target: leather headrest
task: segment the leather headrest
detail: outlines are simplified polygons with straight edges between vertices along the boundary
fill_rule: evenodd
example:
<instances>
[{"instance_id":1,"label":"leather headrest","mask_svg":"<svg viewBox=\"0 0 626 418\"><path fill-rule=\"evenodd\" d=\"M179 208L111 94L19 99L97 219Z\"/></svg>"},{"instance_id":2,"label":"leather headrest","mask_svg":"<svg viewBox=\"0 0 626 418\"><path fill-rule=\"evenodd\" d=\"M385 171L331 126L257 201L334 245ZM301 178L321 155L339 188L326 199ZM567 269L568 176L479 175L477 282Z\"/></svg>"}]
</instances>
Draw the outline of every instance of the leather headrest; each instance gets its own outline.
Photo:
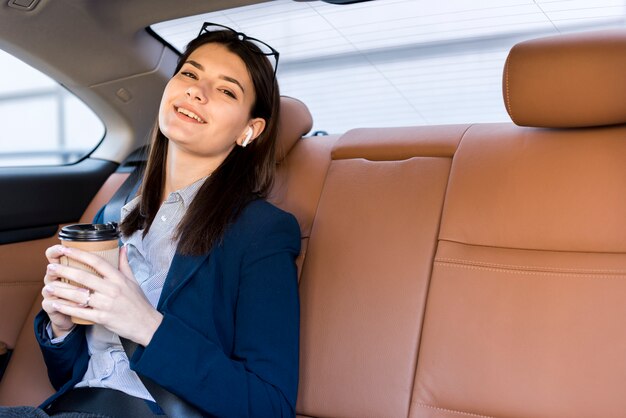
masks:
<instances>
[{"instance_id":1,"label":"leather headrest","mask_svg":"<svg viewBox=\"0 0 626 418\"><path fill-rule=\"evenodd\" d=\"M312 116L306 105L302 102L296 99L286 96L281 96L280 101L280 117L278 123L278 129L276 147L276 161L281 162L298 140L310 131L313 123Z\"/></svg>"},{"instance_id":2,"label":"leather headrest","mask_svg":"<svg viewBox=\"0 0 626 418\"><path fill-rule=\"evenodd\" d=\"M523 126L558 128L603 126L626 123L626 30L619 29L552 36L519 43L511 49L505 65L503 77L503 92L506 109L515 124Z\"/></svg>"}]
</instances>

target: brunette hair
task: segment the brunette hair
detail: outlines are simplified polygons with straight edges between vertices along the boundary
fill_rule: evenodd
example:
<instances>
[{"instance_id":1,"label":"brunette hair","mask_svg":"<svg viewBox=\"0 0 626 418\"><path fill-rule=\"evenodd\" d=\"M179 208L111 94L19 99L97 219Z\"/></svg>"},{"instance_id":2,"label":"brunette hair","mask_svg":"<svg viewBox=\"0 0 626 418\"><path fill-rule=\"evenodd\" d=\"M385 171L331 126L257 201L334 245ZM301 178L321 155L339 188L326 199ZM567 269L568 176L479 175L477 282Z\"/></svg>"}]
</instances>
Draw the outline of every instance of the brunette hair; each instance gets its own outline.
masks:
<instances>
[{"instance_id":1,"label":"brunette hair","mask_svg":"<svg viewBox=\"0 0 626 418\"><path fill-rule=\"evenodd\" d=\"M179 239L178 252L187 255L200 255L206 253L219 244L228 225L232 223L248 203L258 198L266 197L273 182L275 171L275 144L279 111L279 90L270 61L254 44L240 38L236 33L228 30L204 32L188 44L184 53L180 56L174 75L178 73L193 51L204 44L215 43L222 45L235 54L245 63L256 93L250 113L250 118L263 118L266 122L264 131L245 148L236 145L225 159L206 180L189 206L175 233L175 238ZM141 201L125 218L120 226L122 233L127 236L142 229L145 237L159 209L164 185L168 140L160 130L157 119L152 133L149 155L140 191Z\"/></svg>"}]
</instances>

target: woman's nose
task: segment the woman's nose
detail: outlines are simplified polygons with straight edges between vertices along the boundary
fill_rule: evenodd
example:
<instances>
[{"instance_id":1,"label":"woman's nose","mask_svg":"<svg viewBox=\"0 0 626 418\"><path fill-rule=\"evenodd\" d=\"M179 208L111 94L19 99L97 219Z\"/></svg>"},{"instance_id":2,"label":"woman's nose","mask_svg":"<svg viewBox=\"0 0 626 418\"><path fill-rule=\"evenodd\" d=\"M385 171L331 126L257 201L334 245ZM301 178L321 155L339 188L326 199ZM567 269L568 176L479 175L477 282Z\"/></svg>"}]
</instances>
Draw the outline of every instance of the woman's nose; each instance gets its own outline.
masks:
<instances>
[{"instance_id":1,"label":"woman's nose","mask_svg":"<svg viewBox=\"0 0 626 418\"><path fill-rule=\"evenodd\" d=\"M186 93L189 99L193 101L198 101L196 102L204 103L207 101L207 97L203 90L197 86L191 86L187 89Z\"/></svg>"}]
</instances>

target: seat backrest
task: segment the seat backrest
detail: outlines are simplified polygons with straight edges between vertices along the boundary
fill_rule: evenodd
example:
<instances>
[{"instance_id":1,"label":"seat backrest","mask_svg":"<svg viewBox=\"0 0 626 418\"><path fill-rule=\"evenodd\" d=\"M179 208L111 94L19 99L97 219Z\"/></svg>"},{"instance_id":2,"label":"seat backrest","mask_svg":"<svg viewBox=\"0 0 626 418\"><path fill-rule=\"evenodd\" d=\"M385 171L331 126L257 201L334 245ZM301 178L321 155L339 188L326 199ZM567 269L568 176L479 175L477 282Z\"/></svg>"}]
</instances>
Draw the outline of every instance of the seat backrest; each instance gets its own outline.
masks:
<instances>
[{"instance_id":1,"label":"seat backrest","mask_svg":"<svg viewBox=\"0 0 626 418\"><path fill-rule=\"evenodd\" d=\"M620 395L626 378L625 339L620 328L626 313L626 112L626 31L557 36L521 44L512 49L503 75L505 101L515 123L527 125L497 124L351 131L337 140L314 219L300 284L302 311L301 346L301 376L297 411L303 417L376 417L547 416L556 417L621 416L626 409L626 398Z\"/></svg>"},{"instance_id":2,"label":"seat backrest","mask_svg":"<svg viewBox=\"0 0 626 418\"><path fill-rule=\"evenodd\" d=\"M420 337L420 330L430 275L431 261L435 251L439 222L453 153L467 126L446 126L431 128L361 129L348 132L336 142L315 218L300 283L301 309L301 355L298 412L307 416L324 417L407 416ZM412 141L417 137L428 138L428 141Z\"/></svg>"},{"instance_id":3,"label":"seat backrest","mask_svg":"<svg viewBox=\"0 0 626 418\"><path fill-rule=\"evenodd\" d=\"M510 51L503 78L506 107L515 122L525 127L504 124L473 126L466 133L454 157L429 292L413 396L411 417L506 416L592 417L623 416L626 408L623 386L626 381L626 334L622 331L626 311L626 109L626 30L551 37L519 44Z\"/></svg>"}]
</instances>

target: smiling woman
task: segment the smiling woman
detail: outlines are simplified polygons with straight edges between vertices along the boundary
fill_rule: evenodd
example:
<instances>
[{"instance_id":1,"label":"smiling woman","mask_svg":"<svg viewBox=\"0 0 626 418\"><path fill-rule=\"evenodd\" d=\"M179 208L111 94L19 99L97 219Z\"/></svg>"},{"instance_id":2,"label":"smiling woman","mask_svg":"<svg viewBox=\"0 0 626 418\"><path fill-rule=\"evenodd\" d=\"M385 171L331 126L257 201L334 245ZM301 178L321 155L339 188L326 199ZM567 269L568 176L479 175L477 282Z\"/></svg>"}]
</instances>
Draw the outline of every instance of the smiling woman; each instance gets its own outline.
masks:
<instances>
[{"instance_id":1,"label":"smiling woman","mask_svg":"<svg viewBox=\"0 0 626 418\"><path fill-rule=\"evenodd\" d=\"M8 346L8 365L0 379L0 406L30 406L1 412L24 417L58 415L209 417L396 418L523 417L579 418L624 416L626 284L626 28L624 0L445 0L441 1L381 0L339 6L320 1L267 0L144 0L99 2L87 0L7 0L0 9L0 47L44 72L87 102L106 126L105 138L91 154L71 166L0 168L0 340ZM123 246L118 269L89 253L55 246L60 228L120 220ZM103 279L56 262L60 255L91 265ZM17 71L0 82L7 86L31 74ZM36 113L24 131L49 115ZM276 77L282 96L278 121ZM89 290L74 288L58 278L85 285ZM30 3L35 10L18 10L13 6ZM72 317L96 323L75 326Z\"/></svg>"},{"instance_id":2,"label":"smiling woman","mask_svg":"<svg viewBox=\"0 0 626 418\"><path fill-rule=\"evenodd\" d=\"M161 131L169 139L168 158L186 167L197 167L203 170L204 177L213 172L237 144L241 145L248 132L252 132L249 142L257 138L265 128L265 120L261 118L249 118L249 112L255 100L253 85L245 64L225 47L218 44L206 44L195 50L179 71L168 83L164 93L159 112L159 124ZM179 185L166 185L166 193L178 189ZM234 143L231 138L238 138ZM195 165L192 160L198 160Z\"/></svg>"},{"instance_id":3,"label":"smiling woman","mask_svg":"<svg viewBox=\"0 0 626 418\"><path fill-rule=\"evenodd\" d=\"M154 137L143 189L142 207L132 211L122 225L122 229L127 235L143 227L145 221L150 225L160 204L169 193L181 185L177 179L168 180L169 164L176 162L182 172L195 178L210 176L178 229L181 238L180 251L191 255L206 252L222 236L226 226L250 200L251 196L265 197L272 184L275 167L275 139L279 114L279 91L272 67L265 54L253 44L242 41L237 33L229 29L203 33L189 44L187 51L181 56L173 78L167 84L159 110L159 118ZM188 114L193 112L200 120L181 113L181 109Z\"/></svg>"},{"instance_id":4,"label":"smiling woman","mask_svg":"<svg viewBox=\"0 0 626 418\"><path fill-rule=\"evenodd\" d=\"M217 416L294 416L298 378L299 308L295 259L300 249L300 230L294 217L263 200L273 180L279 95L273 68L264 53L232 30L205 31L189 44L163 94L140 195L122 208L122 242L119 270L99 257L77 249L55 245L46 251L48 261L41 313L35 318L35 330L56 393L42 404L42 409L28 409L30 416L69 416L146 417L165 413L174 417L184 407L184 417ZM89 266L101 277L60 263L62 256ZM25 409L0 409L0 417L24 414ZM120 219L105 219L102 209L94 221L100 224ZM73 318L94 323L88 327L74 323ZM175 368L161 367L174 359ZM81 288L60 279L70 279Z\"/></svg>"}]
</instances>

